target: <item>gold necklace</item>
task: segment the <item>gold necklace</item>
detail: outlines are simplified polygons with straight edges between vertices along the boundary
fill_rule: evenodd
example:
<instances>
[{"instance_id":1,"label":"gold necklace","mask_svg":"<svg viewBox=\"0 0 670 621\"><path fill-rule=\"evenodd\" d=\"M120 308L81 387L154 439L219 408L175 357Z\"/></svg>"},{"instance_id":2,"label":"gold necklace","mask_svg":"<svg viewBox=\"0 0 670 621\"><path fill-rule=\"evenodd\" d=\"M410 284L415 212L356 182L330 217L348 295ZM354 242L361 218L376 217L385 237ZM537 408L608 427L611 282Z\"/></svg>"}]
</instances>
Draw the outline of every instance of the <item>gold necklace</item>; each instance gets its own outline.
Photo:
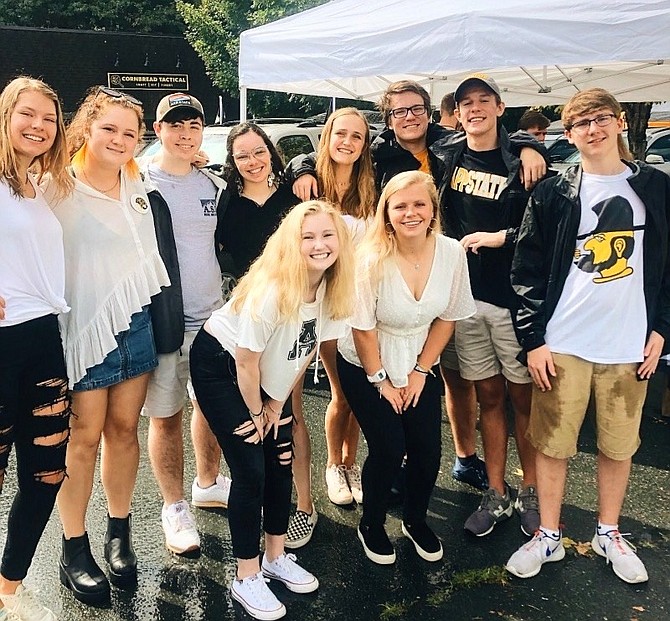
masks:
<instances>
[{"instance_id":1,"label":"gold necklace","mask_svg":"<svg viewBox=\"0 0 670 621\"><path fill-rule=\"evenodd\" d=\"M90 180L87 176L83 168L82 167L81 172L88 185L97 191L101 193L106 194L114 190L119 183L120 179L120 175L118 175L112 187L106 190L101 189L95 186Z\"/></svg>"}]
</instances>

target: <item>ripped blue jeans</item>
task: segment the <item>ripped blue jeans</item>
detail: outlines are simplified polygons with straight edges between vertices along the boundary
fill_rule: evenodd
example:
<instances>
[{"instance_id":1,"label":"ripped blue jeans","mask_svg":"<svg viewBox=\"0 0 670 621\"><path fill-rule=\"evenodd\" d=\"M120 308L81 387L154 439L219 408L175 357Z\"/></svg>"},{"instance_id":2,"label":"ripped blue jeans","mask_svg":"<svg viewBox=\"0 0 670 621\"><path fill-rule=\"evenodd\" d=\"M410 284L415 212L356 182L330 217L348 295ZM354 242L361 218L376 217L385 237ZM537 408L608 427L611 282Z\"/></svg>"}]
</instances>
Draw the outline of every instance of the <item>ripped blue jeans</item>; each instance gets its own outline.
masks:
<instances>
[{"instance_id":1,"label":"ripped blue jeans","mask_svg":"<svg viewBox=\"0 0 670 621\"><path fill-rule=\"evenodd\" d=\"M57 493L66 474L65 465L66 448L69 437L70 405L67 390L67 377L57 317L52 314L19 324L0 328L0 491L4 481L11 449L15 448L18 487L8 518L7 538L0 568L0 573L8 580L24 580L37 546L53 509Z\"/></svg>"}]
</instances>

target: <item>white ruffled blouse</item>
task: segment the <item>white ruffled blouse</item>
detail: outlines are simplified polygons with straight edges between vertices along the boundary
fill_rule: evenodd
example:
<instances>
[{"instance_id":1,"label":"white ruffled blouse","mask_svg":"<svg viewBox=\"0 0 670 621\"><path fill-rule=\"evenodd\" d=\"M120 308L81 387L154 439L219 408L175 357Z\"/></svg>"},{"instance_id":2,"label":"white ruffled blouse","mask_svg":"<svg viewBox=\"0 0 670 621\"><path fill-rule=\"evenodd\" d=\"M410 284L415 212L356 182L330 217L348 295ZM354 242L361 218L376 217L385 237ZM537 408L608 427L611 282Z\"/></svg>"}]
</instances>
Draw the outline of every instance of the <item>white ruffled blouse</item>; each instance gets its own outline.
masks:
<instances>
[{"instance_id":1,"label":"white ruffled blouse","mask_svg":"<svg viewBox=\"0 0 670 621\"><path fill-rule=\"evenodd\" d=\"M65 297L71 308L70 313L60 316L60 320L70 387L80 380L90 368L102 362L108 353L117 348L115 336L129 328L131 316L150 303L150 298L171 283L158 250L149 202L141 179L130 179L122 173L120 200L113 199L76 180L73 193L54 207L54 211L63 228L65 253Z\"/></svg>"}]
</instances>

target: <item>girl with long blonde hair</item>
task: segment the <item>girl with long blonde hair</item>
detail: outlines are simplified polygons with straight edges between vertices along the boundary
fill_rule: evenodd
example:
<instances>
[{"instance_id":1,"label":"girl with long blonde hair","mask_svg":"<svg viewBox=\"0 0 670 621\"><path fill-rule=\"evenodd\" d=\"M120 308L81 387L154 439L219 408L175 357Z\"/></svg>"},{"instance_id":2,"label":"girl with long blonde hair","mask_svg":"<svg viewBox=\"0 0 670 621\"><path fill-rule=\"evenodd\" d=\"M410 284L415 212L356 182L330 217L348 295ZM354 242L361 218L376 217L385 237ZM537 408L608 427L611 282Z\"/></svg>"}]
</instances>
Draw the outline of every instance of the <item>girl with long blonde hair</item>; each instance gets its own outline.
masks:
<instances>
[{"instance_id":1,"label":"girl with long blonde hair","mask_svg":"<svg viewBox=\"0 0 670 621\"><path fill-rule=\"evenodd\" d=\"M11 81L0 94L0 229L3 233L0 248L0 419L0 491L3 485L12 445L17 455L16 467L19 484L8 517L6 542L0 566L0 619L40 618L44 621L56 621L56 616L39 602L33 593L22 584L53 508L58 491L65 477L65 459L71 409L67 393L67 376L57 315L69 311L65 297L63 232L37 184L46 176L50 176L52 191L63 198L71 189L72 183L66 172L67 154L62 112L57 93L43 82L29 77L20 77Z\"/></svg>"},{"instance_id":2,"label":"girl with long blonde hair","mask_svg":"<svg viewBox=\"0 0 670 621\"><path fill-rule=\"evenodd\" d=\"M221 447L232 474L228 514L234 555L237 559L237 574L231 585L231 594L253 617L271 620L285 616L286 609L268 588L264 578L277 579L293 592L306 593L318 589L318 579L295 563L295 556L283 552L289 517L291 492L292 420L289 396L315 354L317 368L323 343L340 337L344 331L344 320L351 312L353 300L353 258L352 243L345 223L335 208L323 201L309 201L293 207L270 238L263 252L237 286L230 301L212 315L197 335L191 350L191 376L198 402ZM265 552L261 563L259 549L261 514L265 537Z\"/></svg>"}]
</instances>

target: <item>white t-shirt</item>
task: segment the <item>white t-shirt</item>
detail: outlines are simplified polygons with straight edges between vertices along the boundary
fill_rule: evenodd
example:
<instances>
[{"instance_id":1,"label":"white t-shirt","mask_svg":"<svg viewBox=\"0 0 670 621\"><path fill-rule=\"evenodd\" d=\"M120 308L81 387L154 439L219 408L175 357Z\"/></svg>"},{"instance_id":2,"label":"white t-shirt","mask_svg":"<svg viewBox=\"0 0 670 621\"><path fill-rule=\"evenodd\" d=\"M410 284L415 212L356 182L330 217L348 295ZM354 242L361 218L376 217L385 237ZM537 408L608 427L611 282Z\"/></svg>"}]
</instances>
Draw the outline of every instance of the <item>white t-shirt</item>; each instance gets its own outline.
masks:
<instances>
[{"instance_id":1,"label":"white t-shirt","mask_svg":"<svg viewBox=\"0 0 670 621\"><path fill-rule=\"evenodd\" d=\"M576 356L591 362L608 364L641 362L646 339L647 323L643 284L643 242L646 213L644 205L626 180L633 173L627 168L622 174L606 176L583 173L580 191L581 215L574 258L557 306L547 325L545 340L551 351Z\"/></svg>"},{"instance_id":2,"label":"white t-shirt","mask_svg":"<svg viewBox=\"0 0 670 621\"><path fill-rule=\"evenodd\" d=\"M457 241L437 234L434 258L426 286L419 301L415 299L403 277L394 257L390 257L383 263L381 280L374 290L370 282L359 283L355 311L349 323L352 328L363 330L377 330L381 361L393 385L399 388L407 385L408 378L424 345L433 320L439 318L445 321L456 321L475 315L476 309L471 291L465 252ZM347 361L358 366L362 366L354 345L352 333L348 331L347 335L338 342L338 350Z\"/></svg>"},{"instance_id":3,"label":"white t-shirt","mask_svg":"<svg viewBox=\"0 0 670 621\"><path fill-rule=\"evenodd\" d=\"M288 397L294 382L319 343L341 337L345 330L345 321L328 319L324 314L323 301L327 284L323 281L317 291L315 302L301 304L298 321L279 322L276 301L276 291L271 289L253 318L248 301L237 315L232 308L232 300L213 313L208 323L209 330L234 358L236 346L256 352L262 352L260 359L260 386L271 398L284 402Z\"/></svg>"},{"instance_id":4,"label":"white t-shirt","mask_svg":"<svg viewBox=\"0 0 670 621\"><path fill-rule=\"evenodd\" d=\"M50 314L65 313L69 311L64 295L64 266L63 233L59 223L34 180L28 175L36 193L35 198L23 198L13 195L9 186L0 181L0 297L5 298L5 319L0 320L0 327L6 327L26 322Z\"/></svg>"},{"instance_id":5,"label":"white t-shirt","mask_svg":"<svg viewBox=\"0 0 670 621\"><path fill-rule=\"evenodd\" d=\"M74 191L69 197L55 205L54 212L63 227L66 271L65 287L66 297L72 308L70 314L60 317L68 375L71 387L85 375L87 370L103 361L107 354L117 347L115 336L129 328L131 316L150 303L150 298L171 282L158 251L152 214L141 178L133 180L122 174L120 200L113 199L76 180Z\"/></svg>"}]
</instances>

